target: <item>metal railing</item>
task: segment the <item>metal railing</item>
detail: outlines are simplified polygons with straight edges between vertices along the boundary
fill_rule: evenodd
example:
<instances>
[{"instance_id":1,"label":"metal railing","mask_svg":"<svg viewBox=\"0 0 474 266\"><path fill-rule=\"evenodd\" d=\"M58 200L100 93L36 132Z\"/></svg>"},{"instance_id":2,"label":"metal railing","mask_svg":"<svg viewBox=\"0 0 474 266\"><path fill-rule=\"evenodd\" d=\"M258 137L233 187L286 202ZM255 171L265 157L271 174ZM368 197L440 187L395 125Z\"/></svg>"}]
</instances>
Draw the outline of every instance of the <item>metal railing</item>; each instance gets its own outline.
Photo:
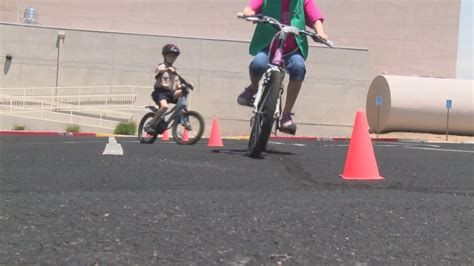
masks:
<instances>
[{"instance_id":1,"label":"metal railing","mask_svg":"<svg viewBox=\"0 0 474 266\"><path fill-rule=\"evenodd\" d=\"M19 96L50 101L52 102L58 99L75 96L98 96L100 95L106 99L115 97L118 95L131 95L129 94L137 95L133 105L143 105L149 102L152 89L151 87L139 86L82 86L80 87L40 87L18 88L0 88L0 94L14 96Z\"/></svg>"},{"instance_id":2,"label":"metal railing","mask_svg":"<svg viewBox=\"0 0 474 266\"><path fill-rule=\"evenodd\" d=\"M93 86L89 87L69 87L27 88L0 88L0 113L46 120L51 120L69 123L73 123L79 121L88 121L88 125L103 127L106 123L108 127L121 121L131 121L138 118L139 114L144 112L144 106L151 103L150 95L151 91L150 87L130 86Z\"/></svg>"}]
</instances>

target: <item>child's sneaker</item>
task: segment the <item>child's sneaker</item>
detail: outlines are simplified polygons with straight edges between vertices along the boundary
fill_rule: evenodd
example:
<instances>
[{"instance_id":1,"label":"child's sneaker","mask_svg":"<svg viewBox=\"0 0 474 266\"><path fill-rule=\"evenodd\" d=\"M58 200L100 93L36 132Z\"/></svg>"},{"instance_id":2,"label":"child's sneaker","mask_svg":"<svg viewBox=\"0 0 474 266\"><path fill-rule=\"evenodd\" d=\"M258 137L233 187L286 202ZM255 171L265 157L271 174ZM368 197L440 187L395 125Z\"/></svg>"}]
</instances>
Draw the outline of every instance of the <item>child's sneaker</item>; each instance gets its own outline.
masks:
<instances>
[{"instance_id":1,"label":"child's sneaker","mask_svg":"<svg viewBox=\"0 0 474 266\"><path fill-rule=\"evenodd\" d=\"M292 113L283 113L281 118L280 121L280 126L279 130L282 132L287 133L293 135L295 135L297 127L295 123L293 121L291 116L295 114Z\"/></svg>"},{"instance_id":2,"label":"child's sneaker","mask_svg":"<svg viewBox=\"0 0 474 266\"><path fill-rule=\"evenodd\" d=\"M239 105L248 106L252 107L253 105L254 100L254 96L257 92L257 89L253 89L253 88L248 87L238 96L237 101L237 102Z\"/></svg>"}]
</instances>

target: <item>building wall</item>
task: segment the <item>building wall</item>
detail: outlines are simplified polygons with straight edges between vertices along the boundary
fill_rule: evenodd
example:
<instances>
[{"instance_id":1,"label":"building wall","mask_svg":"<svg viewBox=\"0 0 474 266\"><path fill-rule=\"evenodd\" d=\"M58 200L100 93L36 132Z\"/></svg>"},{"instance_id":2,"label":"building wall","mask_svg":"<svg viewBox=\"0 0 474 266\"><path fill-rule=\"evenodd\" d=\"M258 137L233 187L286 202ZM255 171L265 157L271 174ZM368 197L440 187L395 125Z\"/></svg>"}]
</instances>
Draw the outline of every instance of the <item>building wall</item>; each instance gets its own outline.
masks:
<instances>
[{"instance_id":1,"label":"building wall","mask_svg":"<svg viewBox=\"0 0 474 266\"><path fill-rule=\"evenodd\" d=\"M368 80L383 72L390 74L444 77L454 78L456 74L456 63L460 7L461 0L315 0L326 18L325 29L329 36L339 47L361 47L370 49ZM57 0L2 0L0 7L0 21L19 22L26 7L33 7L38 10L40 24L48 26L66 28L71 28L140 33L231 40L250 40L254 25L236 19L236 14L247 4L248 0L161 0L157 1L143 0L71 0L67 1Z\"/></svg>"},{"instance_id":2,"label":"building wall","mask_svg":"<svg viewBox=\"0 0 474 266\"><path fill-rule=\"evenodd\" d=\"M160 36L154 35L131 34L63 29L65 36L64 44L61 48L59 86L141 85L150 87L149 95L152 90L154 67L161 59L161 48L165 43L173 42L180 46L183 52L176 63L183 75L196 85L196 90L192 93L191 107L204 115L209 126L214 115L220 119L223 134L248 134L251 109L236 105L236 97L248 83L248 67L251 57L247 54L248 42ZM298 131L299 135L349 135L352 127L355 111L364 108L368 87L367 77L368 65L368 52L364 49L354 49L311 47L310 52L313 56L307 60L307 77L294 110L299 127ZM4 67L0 75L0 87L42 87L55 86L58 55L58 29L39 26L20 25L0 23L0 66ZM10 54L14 57L9 63L5 59L5 54Z\"/></svg>"}]
</instances>

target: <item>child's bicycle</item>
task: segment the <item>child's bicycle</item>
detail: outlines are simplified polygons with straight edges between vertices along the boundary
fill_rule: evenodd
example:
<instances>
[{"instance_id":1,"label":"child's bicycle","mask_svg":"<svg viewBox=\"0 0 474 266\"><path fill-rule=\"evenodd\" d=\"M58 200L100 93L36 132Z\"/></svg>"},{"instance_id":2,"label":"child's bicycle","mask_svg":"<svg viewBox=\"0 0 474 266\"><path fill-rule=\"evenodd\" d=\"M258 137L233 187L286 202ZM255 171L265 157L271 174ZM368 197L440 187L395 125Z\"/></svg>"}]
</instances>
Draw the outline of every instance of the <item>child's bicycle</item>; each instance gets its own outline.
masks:
<instances>
[{"instance_id":1,"label":"child's bicycle","mask_svg":"<svg viewBox=\"0 0 474 266\"><path fill-rule=\"evenodd\" d=\"M251 131L248 146L248 155L251 157L258 157L265 149L272 130L272 126L275 121L275 134L279 127L279 122L282 113L281 98L283 94L283 82L286 70L283 58L283 46L287 38L291 34L296 35L303 34L311 37L314 41L325 44L330 47L334 47L332 42L324 39L315 33L304 30L301 30L296 27L282 24L276 19L262 15L246 16L239 14L238 17L256 23L266 23L271 25L277 29L274 38L279 40L278 47L274 54L269 53L270 61L269 67L262 78L262 84L259 88L253 103L254 107L253 116L251 119ZM272 46L269 50L272 51Z\"/></svg>"},{"instance_id":2,"label":"child's bicycle","mask_svg":"<svg viewBox=\"0 0 474 266\"><path fill-rule=\"evenodd\" d=\"M158 135L164 133L165 130L172 128L172 135L175 142L179 144L192 145L199 141L203 134L204 130L204 118L197 112L187 110L189 92L193 89L193 85L189 83L180 76L178 76L184 89L188 92L187 94L180 97L173 108L163 114L154 132L150 134L144 129L153 118L158 109L154 106L145 106L152 111L144 115L140 122L138 130L138 138L141 144L142 143L152 144L156 139Z\"/></svg>"}]
</instances>

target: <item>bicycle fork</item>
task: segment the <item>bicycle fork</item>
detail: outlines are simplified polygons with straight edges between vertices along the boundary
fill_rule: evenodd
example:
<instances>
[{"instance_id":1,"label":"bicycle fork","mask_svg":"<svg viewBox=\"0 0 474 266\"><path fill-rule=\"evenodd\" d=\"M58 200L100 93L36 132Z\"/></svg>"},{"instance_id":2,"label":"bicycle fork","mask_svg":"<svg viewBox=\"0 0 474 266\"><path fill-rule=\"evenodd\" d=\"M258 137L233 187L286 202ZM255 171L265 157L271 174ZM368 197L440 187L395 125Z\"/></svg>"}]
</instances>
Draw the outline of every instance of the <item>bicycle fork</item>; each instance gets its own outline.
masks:
<instances>
[{"instance_id":1,"label":"bicycle fork","mask_svg":"<svg viewBox=\"0 0 474 266\"><path fill-rule=\"evenodd\" d=\"M254 106L253 115L250 120L250 127L253 127L253 123L255 122L255 116L262 113L260 109L259 111L260 106L259 105L261 101L266 99L262 99L263 94L265 89L272 81L270 80L272 75L270 74L274 71L282 72L281 73L280 87L279 96L276 105L274 116L274 120L275 128L274 135L277 135L277 131L280 128L279 121L281 117L282 105L282 96L284 92L284 86L283 82L285 73L280 67L272 65L265 73L261 83L259 87L253 103Z\"/></svg>"}]
</instances>

